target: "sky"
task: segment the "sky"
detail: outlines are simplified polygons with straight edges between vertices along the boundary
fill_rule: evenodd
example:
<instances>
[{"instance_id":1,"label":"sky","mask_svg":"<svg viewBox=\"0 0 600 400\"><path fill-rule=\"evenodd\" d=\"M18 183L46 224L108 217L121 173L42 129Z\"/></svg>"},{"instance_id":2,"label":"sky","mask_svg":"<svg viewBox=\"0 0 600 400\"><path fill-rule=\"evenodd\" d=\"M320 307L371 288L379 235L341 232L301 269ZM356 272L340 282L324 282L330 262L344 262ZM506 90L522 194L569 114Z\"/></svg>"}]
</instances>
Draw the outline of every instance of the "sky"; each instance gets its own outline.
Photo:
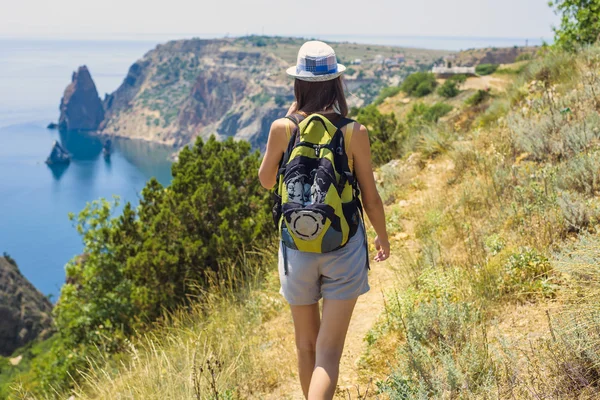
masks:
<instances>
[{"instance_id":1,"label":"sky","mask_svg":"<svg viewBox=\"0 0 600 400\"><path fill-rule=\"evenodd\" d=\"M558 24L558 18L547 5L547 0L300 0L293 1L253 0L107 0L97 1L75 0L0 0L0 37L11 38L120 39L207 36L219 37L252 34L308 36L315 35L373 35L455 37L552 38L551 24Z\"/></svg>"}]
</instances>

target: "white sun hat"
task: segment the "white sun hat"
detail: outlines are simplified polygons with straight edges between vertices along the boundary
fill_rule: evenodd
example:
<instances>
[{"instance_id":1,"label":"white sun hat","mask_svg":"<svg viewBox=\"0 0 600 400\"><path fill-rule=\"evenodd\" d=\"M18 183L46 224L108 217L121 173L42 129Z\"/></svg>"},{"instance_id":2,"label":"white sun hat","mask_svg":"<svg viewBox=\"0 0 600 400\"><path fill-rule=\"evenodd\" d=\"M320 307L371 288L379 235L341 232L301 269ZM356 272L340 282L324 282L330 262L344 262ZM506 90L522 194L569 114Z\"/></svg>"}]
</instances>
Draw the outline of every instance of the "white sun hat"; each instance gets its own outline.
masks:
<instances>
[{"instance_id":1,"label":"white sun hat","mask_svg":"<svg viewBox=\"0 0 600 400\"><path fill-rule=\"evenodd\" d=\"M326 81L334 79L340 76L346 69L344 65L337 63L337 59L334 50L327 44L321 41L308 41L302 45L298 53L297 62L296 66L292 66L286 70L287 74L297 79L305 81Z\"/></svg>"}]
</instances>

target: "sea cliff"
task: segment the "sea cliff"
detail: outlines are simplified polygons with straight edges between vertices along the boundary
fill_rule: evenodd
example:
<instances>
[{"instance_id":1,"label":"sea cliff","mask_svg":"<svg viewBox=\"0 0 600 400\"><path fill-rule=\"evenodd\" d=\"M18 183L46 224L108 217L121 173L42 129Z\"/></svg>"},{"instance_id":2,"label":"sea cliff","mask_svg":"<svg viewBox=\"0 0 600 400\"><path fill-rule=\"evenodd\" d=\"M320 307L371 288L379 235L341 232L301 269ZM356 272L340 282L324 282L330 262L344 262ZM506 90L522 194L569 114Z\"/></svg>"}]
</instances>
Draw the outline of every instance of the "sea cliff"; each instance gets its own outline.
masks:
<instances>
[{"instance_id":1,"label":"sea cliff","mask_svg":"<svg viewBox=\"0 0 600 400\"><path fill-rule=\"evenodd\" d=\"M5 356L10 355L13 351L38 337L45 338L52 332L52 306L49 300L41 293L22 275L13 259L5 256L0 258L0 355Z\"/></svg>"},{"instance_id":2,"label":"sea cliff","mask_svg":"<svg viewBox=\"0 0 600 400\"><path fill-rule=\"evenodd\" d=\"M249 141L255 148L264 149L272 120L284 116L293 99L292 81L284 72L287 66L294 64L297 51L304 39L252 37L207 40L195 39L173 41L157 46L132 65L119 88L111 94L107 94L102 103L104 115L96 130L99 134L145 140L167 144L179 148L194 141L196 137L206 138L214 134L219 139L230 137ZM377 95L382 87L398 84L402 77L415 70L425 69L449 52L344 43L333 44L340 61L349 66L346 76L348 87L348 98L350 106L359 106L369 102ZM88 102L94 105L98 94L90 92ZM76 74L87 78L85 67ZM67 89L64 98L73 90L73 82ZM72 82L77 81L75 74Z\"/></svg>"}]
</instances>

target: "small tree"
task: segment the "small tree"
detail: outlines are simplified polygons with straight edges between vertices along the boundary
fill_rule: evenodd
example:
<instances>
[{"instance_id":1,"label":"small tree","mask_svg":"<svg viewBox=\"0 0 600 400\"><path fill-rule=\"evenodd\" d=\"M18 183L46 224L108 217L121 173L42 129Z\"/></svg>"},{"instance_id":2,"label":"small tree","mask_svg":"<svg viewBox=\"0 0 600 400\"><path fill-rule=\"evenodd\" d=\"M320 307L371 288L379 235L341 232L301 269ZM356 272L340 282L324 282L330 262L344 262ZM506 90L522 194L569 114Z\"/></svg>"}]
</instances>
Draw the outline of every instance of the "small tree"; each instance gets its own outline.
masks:
<instances>
[{"instance_id":1,"label":"small tree","mask_svg":"<svg viewBox=\"0 0 600 400\"><path fill-rule=\"evenodd\" d=\"M553 7L556 13L561 15L561 24L559 28L555 27L553 29L555 33L555 43L559 46L567 50L574 50L579 45L587 45L595 43L600 40L600 0L557 0L549 2L550 7Z\"/></svg>"}]
</instances>

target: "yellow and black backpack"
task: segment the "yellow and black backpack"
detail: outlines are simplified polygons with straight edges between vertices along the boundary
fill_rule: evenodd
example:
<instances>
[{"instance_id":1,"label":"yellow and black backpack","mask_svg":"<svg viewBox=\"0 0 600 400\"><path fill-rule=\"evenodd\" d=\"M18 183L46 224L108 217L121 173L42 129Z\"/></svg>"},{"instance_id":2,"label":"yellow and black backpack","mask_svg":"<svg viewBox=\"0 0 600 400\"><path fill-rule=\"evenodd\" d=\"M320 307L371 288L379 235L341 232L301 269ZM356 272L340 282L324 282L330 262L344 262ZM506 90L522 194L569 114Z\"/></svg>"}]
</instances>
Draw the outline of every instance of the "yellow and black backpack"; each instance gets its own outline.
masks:
<instances>
[{"instance_id":1,"label":"yellow and black backpack","mask_svg":"<svg viewBox=\"0 0 600 400\"><path fill-rule=\"evenodd\" d=\"M291 135L287 149L280 162L274 198L273 216L275 224L280 233L286 273L287 273L287 248L311 253L327 253L343 247L353 235L357 232L362 214L358 185L354 174L350 171L341 128L354 121L344 117L333 123L320 114L312 114L306 118L298 113L286 117L293 122L295 127Z\"/></svg>"}]
</instances>

